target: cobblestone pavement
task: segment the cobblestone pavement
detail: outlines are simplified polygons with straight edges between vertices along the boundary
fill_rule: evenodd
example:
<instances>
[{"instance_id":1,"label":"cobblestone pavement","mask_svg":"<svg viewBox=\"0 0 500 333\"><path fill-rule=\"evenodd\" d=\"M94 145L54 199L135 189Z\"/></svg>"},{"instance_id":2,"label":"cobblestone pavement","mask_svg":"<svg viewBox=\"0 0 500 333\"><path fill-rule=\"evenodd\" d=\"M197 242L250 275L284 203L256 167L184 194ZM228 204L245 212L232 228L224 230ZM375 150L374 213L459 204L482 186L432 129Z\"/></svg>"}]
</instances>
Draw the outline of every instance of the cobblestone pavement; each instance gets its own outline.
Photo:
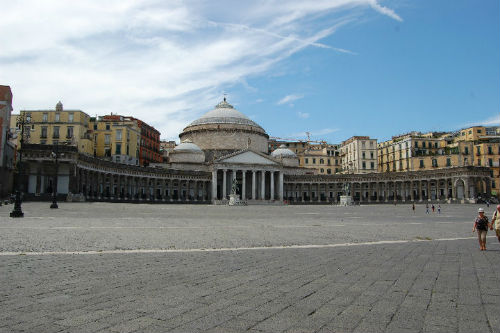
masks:
<instances>
[{"instance_id":1,"label":"cobblestone pavement","mask_svg":"<svg viewBox=\"0 0 500 333\"><path fill-rule=\"evenodd\" d=\"M481 252L471 231L477 205L443 206L442 214L425 214L425 209L420 205L414 215L408 205L388 205L344 208L327 206L279 207L226 207L177 205L61 204L59 210L51 211L46 203L26 203L22 205L27 218L14 220L7 217L13 206L0 206L0 332L477 332L500 332L500 242L488 236L488 251Z\"/></svg>"}]
</instances>

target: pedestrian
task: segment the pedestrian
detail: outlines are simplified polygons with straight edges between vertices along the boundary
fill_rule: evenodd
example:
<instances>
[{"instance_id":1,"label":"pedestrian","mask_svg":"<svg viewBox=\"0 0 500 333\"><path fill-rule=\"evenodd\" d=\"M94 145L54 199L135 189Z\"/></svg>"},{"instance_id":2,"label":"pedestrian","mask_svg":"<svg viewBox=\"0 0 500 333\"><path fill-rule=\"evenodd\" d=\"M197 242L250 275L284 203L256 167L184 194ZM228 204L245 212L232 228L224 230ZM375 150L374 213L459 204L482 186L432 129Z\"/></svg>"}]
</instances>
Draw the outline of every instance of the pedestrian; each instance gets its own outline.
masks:
<instances>
[{"instance_id":1,"label":"pedestrian","mask_svg":"<svg viewBox=\"0 0 500 333\"><path fill-rule=\"evenodd\" d=\"M429 206L427 202L426 205L426 214L429 214Z\"/></svg>"},{"instance_id":2,"label":"pedestrian","mask_svg":"<svg viewBox=\"0 0 500 333\"><path fill-rule=\"evenodd\" d=\"M490 230L492 230L494 229L499 242L500 242L500 205L497 205L496 208L495 212L493 215L490 226Z\"/></svg>"},{"instance_id":3,"label":"pedestrian","mask_svg":"<svg viewBox=\"0 0 500 333\"><path fill-rule=\"evenodd\" d=\"M439 203L438 205L438 209L437 207L438 211L438 214L442 213L441 212L441 207Z\"/></svg>"},{"instance_id":4,"label":"pedestrian","mask_svg":"<svg viewBox=\"0 0 500 333\"><path fill-rule=\"evenodd\" d=\"M486 202L488 209L490 205L489 201L486 201Z\"/></svg>"},{"instance_id":5,"label":"pedestrian","mask_svg":"<svg viewBox=\"0 0 500 333\"><path fill-rule=\"evenodd\" d=\"M479 207L478 212L478 217L476 217L474 224L473 231L474 233L477 229L478 238L480 246L480 250L482 251L486 250L486 237L488 229L489 223L488 224L488 219L484 214L484 209Z\"/></svg>"},{"instance_id":6,"label":"pedestrian","mask_svg":"<svg viewBox=\"0 0 500 333\"><path fill-rule=\"evenodd\" d=\"M435 207L433 203L432 205L432 211L434 214L435 211Z\"/></svg>"},{"instance_id":7,"label":"pedestrian","mask_svg":"<svg viewBox=\"0 0 500 333\"><path fill-rule=\"evenodd\" d=\"M412 203L412 208L414 214L415 212L415 205L416 204Z\"/></svg>"}]
</instances>

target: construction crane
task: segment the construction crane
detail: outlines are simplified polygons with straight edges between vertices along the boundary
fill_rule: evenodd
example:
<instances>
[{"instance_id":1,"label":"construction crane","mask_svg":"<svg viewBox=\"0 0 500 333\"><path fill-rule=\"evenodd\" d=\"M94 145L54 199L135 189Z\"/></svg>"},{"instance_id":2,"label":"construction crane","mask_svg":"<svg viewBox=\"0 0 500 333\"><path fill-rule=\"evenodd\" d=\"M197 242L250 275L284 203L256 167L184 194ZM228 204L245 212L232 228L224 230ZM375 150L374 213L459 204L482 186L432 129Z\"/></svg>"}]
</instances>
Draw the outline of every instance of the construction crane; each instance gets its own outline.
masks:
<instances>
[{"instance_id":1,"label":"construction crane","mask_svg":"<svg viewBox=\"0 0 500 333\"><path fill-rule=\"evenodd\" d=\"M275 140L292 141L298 142L315 143L325 144L328 142L324 140L311 140L310 137L310 132L305 132L307 138L306 140L297 138L288 138L274 137L270 137L271 140Z\"/></svg>"}]
</instances>

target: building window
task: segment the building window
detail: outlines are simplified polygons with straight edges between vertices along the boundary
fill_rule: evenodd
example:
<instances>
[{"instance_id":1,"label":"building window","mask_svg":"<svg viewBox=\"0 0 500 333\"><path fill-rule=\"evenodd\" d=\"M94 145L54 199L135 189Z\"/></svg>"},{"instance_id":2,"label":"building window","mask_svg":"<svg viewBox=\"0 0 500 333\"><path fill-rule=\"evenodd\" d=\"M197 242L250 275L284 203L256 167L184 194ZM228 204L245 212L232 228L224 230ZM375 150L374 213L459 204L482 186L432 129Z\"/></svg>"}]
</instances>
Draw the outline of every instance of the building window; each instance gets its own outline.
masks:
<instances>
[{"instance_id":1,"label":"building window","mask_svg":"<svg viewBox=\"0 0 500 333\"><path fill-rule=\"evenodd\" d=\"M370 162L371 169L373 170L375 167L375 166L374 162Z\"/></svg>"},{"instance_id":2,"label":"building window","mask_svg":"<svg viewBox=\"0 0 500 333\"><path fill-rule=\"evenodd\" d=\"M324 160L322 159L320 159L320 164L324 164Z\"/></svg>"},{"instance_id":3,"label":"building window","mask_svg":"<svg viewBox=\"0 0 500 333\"><path fill-rule=\"evenodd\" d=\"M446 166L449 167L451 166L451 160L452 159L448 158L446 160Z\"/></svg>"},{"instance_id":4,"label":"building window","mask_svg":"<svg viewBox=\"0 0 500 333\"><path fill-rule=\"evenodd\" d=\"M469 150L468 147L465 147L464 150L464 154L467 155L469 154Z\"/></svg>"},{"instance_id":5,"label":"building window","mask_svg":"<svg viewBox=\"0 0 500 333\"><path fill-rule=\"evenodd\" d=\"M320 170L321 173L324 173L324 169L322 167Z\"/></svg>"},{"instance_id":6,"label":"building window","mask_svg":"<svg viewBox=\"0 0 500 333\"><path fill-rule=\"evenodd\" d=\"M314 164L316 164L316 160L314 157L312 160L313 165Z\"/></svg>"},{"instance_id":7,"label":"building window","mask_svg":"<svg viewBox=\"0 0 500 333\"><path fill-rule=\"evenodd\" d=\"M464 158L464 165L467 166L468 164L468 158Z\"/></svg>"},{"instance_id":8,"label":"building window","mask_svg":"<svg viewBox=\"0 0 500 333\"><path fill-rule=\"evenodd\" d=\"M122 139L122 130L117 130L116 133L116 139L117 141L121 141Z\"/></svg>"},{"instance_id":9,"label":"building window","mask_svg":"<svg viewBox=\"0 0 500 333\"><path fill-rule=\"evenodd\" d=\"M93 125L94 130L97 130L98 127L96 123Z\"/></svg>"},{"instance_id":10,"label":"building window","mask_svg":"<svg viewBox=\"0 0 500 333\"><path fill-rule=\"evenodd\" d=\"M418 142L417 140L415 143L415 148L418 148L419 147Z\"/></svg>"},{"instance_id":11,"label":"building window","mask_svg":"<svg viewBox=\"0 0 500 333\"><path fill-rule=\"evenodd\" d=\"M478 129L477 132L478 133L482 133L482 130Z\"/></svg>"},{"instance_id":12,"label":"building window","mask_svg":"<svg viewBox=\"0 0 500 333\"><path fill-rule=\"evenodd\" d=\"M492 188L496 188L496 184L495 180L492 180Z\"/></svg>"},{"instance_id":13,"label":"building window","mask_svg":"<svg viewBox=\"0 0 500 333\"><path fill-rule=\"evenodd\" d=\"M40 140L40 144L44 145L48 142L46 140Z\"/></svg>"},{"instance_id":14,"label":"building window","mask_svg":"<svg viewBox=\"0 0 500 333\"><path fill-rule=\"evenodd\" d=\"M366 162L363 161L362 164L362 169L366 169Z\"/></svg>"},{"instance_id":15,"label":"building window","mask_svg":"<svg viewBox=\"0 0 500 333\"><path fill-rule=\"evenodd\" d=\"M481 147L479 146L476 147L477 153L477 155L480 155L481 153Z\"/></svg>"},{"instance_id":16,"label":"building window","mask_svg":"<svg viewBox=\"0 0 500 333\"><path fill-rule=\"evenodd\" d=\"M437 159L432 159L432 165L433 167L437 167L438 165Z\"/></svg>"},{"instance_id":17,"label":"building window","mask_svg":"<svg viewBox=\"0 0 500 333\"><path fill-rule=\"evenodd\" d=\"M121 155L121 145L122 144L118 143L116 145L116 155Z\"/></svg>"},{"instance_id":18,"label":"building window","mask_svg":"<svg viewBox=\"0 0 500 333\"><path fill-rule=\"evenodd\" d=\"M48 113L43 113L42 120L44 122L48 122Z\"/></svg>"},{"instance_id":19,"label":"building window","mask_svg":"<svg viewBox=\"0 0 500 333\"><path fill-rule=\"evenodd\" d=\"M362 153L362 158L365 159L366 157L364 150Z\"/></svg>"},{"instance_id":20,"label":"building window","mask_svg":"<svg viewBox=\"0 0 500 333\"><path fill-rule=\"evenodd\" d=\"M420 168L424 168L424 160L420 160L419 168L420 166Z\"/></svg>"},{"instance_id":21,"label":"building window","mask_svg":"<svg viewBox=\"0 0 500 333\"><path fill-rule=\"evenodd\" d=\"M370 158L373 159L374 157L374 153L372 152L370 152Z\"/></svg>"},{"instance_id":22,"label":"building window","mask_svg":"<svg viewBox=\"0 0 500 333\"><path fill-rule=\"evenodd\" d=\"M493 161L490 157L488 160L488 164L490 168L491 167L493 166Z\"/></svg>"},{"instance_id":23,"label":"building window","mask_svg":"<svg viewBox=\"0 0 500 333\"><path fill-rule=\"evenodd\" d=\"M59 126L55 126L53 129L53 138L59 138Z\"/></svg>"},{"instance_id":24,"label":"building window","mask_svg":"<svg viewBox=\"0 0 500 333\"><path fill-rule=\"evenodd\" d=\"M331 169L327 169L327 174L331 174Z\"/></svg>"},{"instance_id":25,"label":"building window","mask_svg":"<svg viewBox=\"0 0 500 333\"><path fill-rule=\"evenodd\" d=\"M105 134L105 144L108 145L110 144L111 135L109 134Z\"/></svg>"},{"instance_id":26,"label":"building window","mask_svg":"<svg viewBox=\"0 0 500 333\"><path fill-rule=\"evenodd\" d=\"M72 138L73 136L73 128L72 126L68 126L67 129L67 136L65 137L69 138Z\"/></svg>"},{"instance_id":27,"label":"building window","mask_svg":"<svg viewBox=\"0 0 500 333\"><path fill-rule=\"evenodd\" d=\"M108 124L106 124L106 130L110 130L110 125Z\"/></svg>"},{"instance_id":28,"label":"building window","mask_svg":"<svg viewBox=\"0 0 500 333\"><path fill-rule=\"evenodd\" d=\"M74 115L73 113L69 113L68 116L68 122L73 122L74 120Z\"/></svg>"},{"instance_id":29,"label":"building window","mask_svg":"<svg viewBox=\"0 0 500 333\"><path fill-rule=\"evenodd\" d=\"M59 122L60 120L60 113L56 113L55 116L55 122Z\"/></svg>"},{"instance_id":30,"label":"building window","mask_svg":"<svg viewBox=\"0 0 500 333\"><path fill-rule=\"evenodd\" d=\"M426 148L426 142L422 142L422 148Z\"/></svg>"},{"instance_id":31,"label":"building window","mask_svg":"<svg viewBox=\"0 0 500 333\"><path fill-rule=\"evenodd\" d=\"M308 164L309 163L308 158L305 158L305 164Z\"/></svg>"},{"instance_id":32,"label":"building window","mask_svg":"<svg viewBox=\"0 0 500 333\"><path fill-rule=\"evenodd\" d=\"M48 129L47 126L42 126L41 129L41 136L39 137L43 138L47 138L48 132L47 133Z\"/></svg>"},{"instance_id":33,"label":"building window","mask_svg":"<svg viewBox=\"0 0 500 333\"><path fill-rule=\"evenodd\" d=\"M477 165L480 166L481 166L481 159L478 159L477 161Z\"/></svg>"},{"instance_id":34,"label":"building window","mask_svg":"<svg viewBox=\"0 0 500 333\"><path fill-rule=\"evenodd\" d=\"M488 146L488 153L489 155L493 154L492 151L492 147L490 146Z\"/></svg>"}]
</instances>

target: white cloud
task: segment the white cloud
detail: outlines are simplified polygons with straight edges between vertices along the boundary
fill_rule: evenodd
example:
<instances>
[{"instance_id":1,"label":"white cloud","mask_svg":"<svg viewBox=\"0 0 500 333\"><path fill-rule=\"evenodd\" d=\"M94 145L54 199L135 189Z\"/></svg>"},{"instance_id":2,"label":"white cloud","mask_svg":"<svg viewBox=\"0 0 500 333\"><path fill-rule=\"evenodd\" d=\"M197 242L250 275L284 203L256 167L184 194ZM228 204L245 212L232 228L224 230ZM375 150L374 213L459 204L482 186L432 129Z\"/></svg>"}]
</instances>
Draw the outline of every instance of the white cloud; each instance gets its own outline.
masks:
<instances>
[{"instance_id":1,"label":"white cloud","mask_svg":"<svg viewBox=\"0 0 500 333\"><path fill-rule=\"evenodd\" d=\"M288 103L290 103L296 100L301 99L305 96L304 95L300 95L292 94L293 95L288 95L279 100L276 104L280 105Z\"/></svg>"},{"instance_id":2,"label":"white cloud","mask_svg":"<svg viewBox=\"0 0 500 333\"><path fill-rule=\"evenodd\" d=\"M496 115L491 117L483 120L471 122L466 124L464 124L461 126L458 127L460 128L464 128L474 126L500 126L500 114L498 114Z\"/></svg>"},{"instance_id":3,"label":"white cloud","mask_svg":"<svg viewBox=\"0 0 500 333\"><path fill-rule=\"evenodd\" d=\"M304 113L299 111L297 114L299 118L306 119L310 117L310 114L305 112Z\"/></svg>"},{"instance_id":4,"label":"white cloud","mask_svg":"<svg viewBox=\"0 0 500 333\"><path fill-rule=\"evenodd\" d=\"M343 25L356 20L351 10L371 8L394 19L400 18L392 11L371 0L320 0L305 3L301 0L254 2L236 2L222 0L218 2L141 0L83 0L75 1L53 0L21 0L2 2L2 19L0 23L0 56L0 80L13 88L15 110L51 108L60 100L69 108L81 109L91 115L113 113L131 115L150 123L162 132L162 138L175 138L183 127L217 102L221 91L237 84L242 84L249 90L255 89L246 84L247 78L268 73L275 64L308 47L319 47L347 53L351 51L321 43L322 39L334 33ZM286 103L304 96L288 95ZM336 14L327 20L315 20L330 14Z\"/></svg>"}]
</instances>

